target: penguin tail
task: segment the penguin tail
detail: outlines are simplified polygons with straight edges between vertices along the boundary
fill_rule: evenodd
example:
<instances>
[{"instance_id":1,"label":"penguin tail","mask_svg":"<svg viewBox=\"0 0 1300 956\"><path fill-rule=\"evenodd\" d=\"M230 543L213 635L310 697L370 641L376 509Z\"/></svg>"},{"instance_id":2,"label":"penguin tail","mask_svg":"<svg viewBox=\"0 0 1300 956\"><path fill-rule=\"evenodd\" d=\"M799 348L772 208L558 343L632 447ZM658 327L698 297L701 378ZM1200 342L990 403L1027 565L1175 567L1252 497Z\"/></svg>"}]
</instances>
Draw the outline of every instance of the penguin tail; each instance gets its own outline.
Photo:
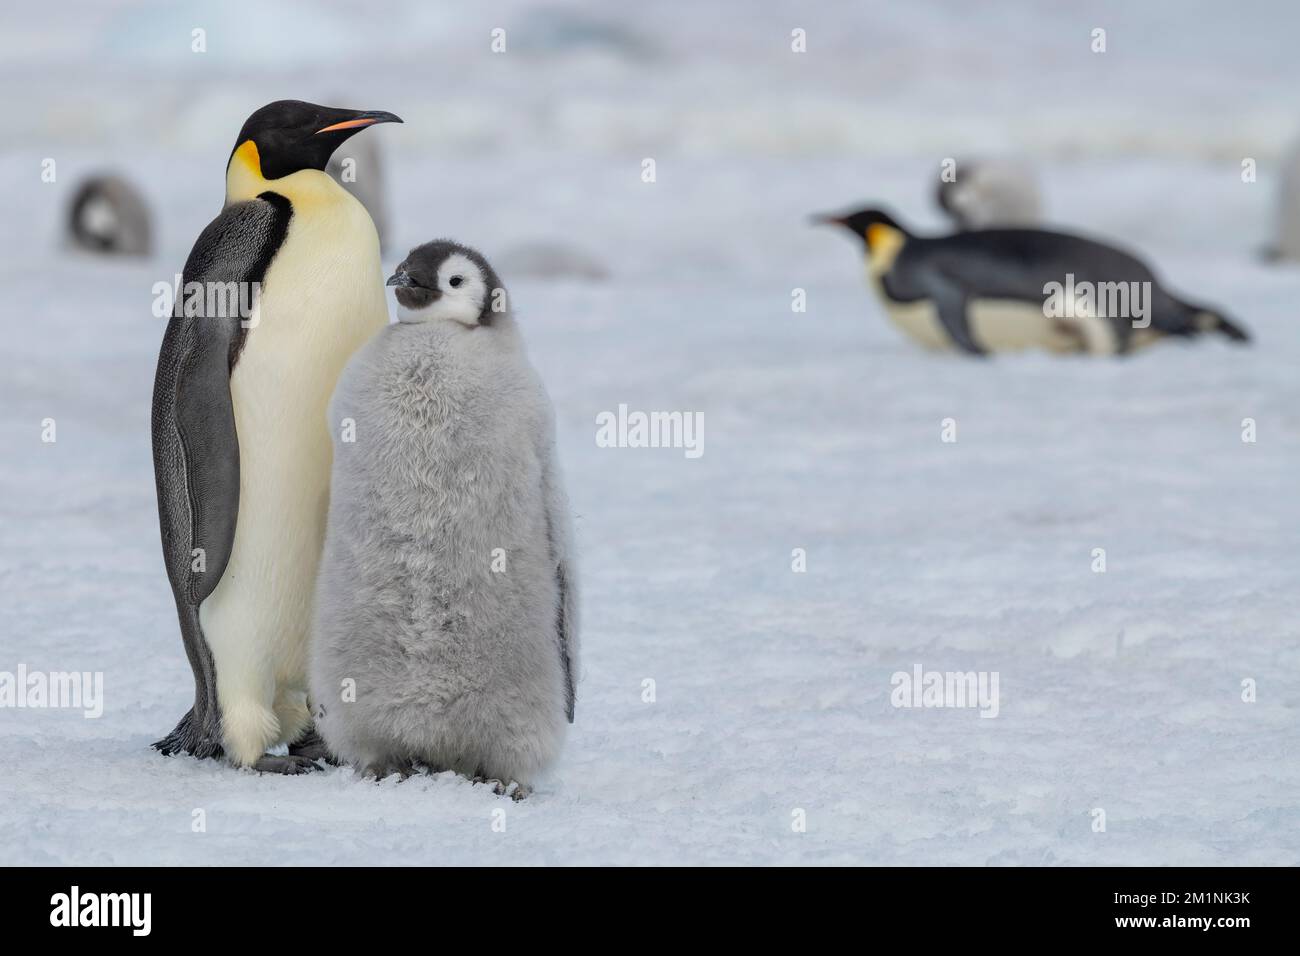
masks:
<instances>
[{"instance_id":1,"label":"penguin tail","mask_svg":"<svg viewBox=\"0 0 1300 956\"><path fill-rule=\"evenodd\" d=\"M1220 333L1232 341L1244 343L1251 341L1251 335L1244 327L1218 310L1210 307L1175 300L1181 312L1177 322L1178 328L1168 330L1171 334L1196 335L1207 333Z\"/></svg>"},{"instance_id":2,"label":"penguin tail","mask_svg":"<svg viewBox=\"0 0 1300 956\"><path fill-rule=\"evenodd\" d=\"M1251 336L1245 328L1219 313L1208 313L1217 321L1213 329L1234 341L1245 343L1251 341Z\"/></svg>"},{"instance_id":3,"label":"penguin tail","mask_svg":"<svg viewBox=\"0 0 1300 956\"><path fill-rule=\"evenodd\" d=\"M1189 305L1189 323L1193 334L1216 332L1233 341L1245 343L1250 341L1251 337L1246 329L1217 310Z\"/></svg>"}]
</instances>

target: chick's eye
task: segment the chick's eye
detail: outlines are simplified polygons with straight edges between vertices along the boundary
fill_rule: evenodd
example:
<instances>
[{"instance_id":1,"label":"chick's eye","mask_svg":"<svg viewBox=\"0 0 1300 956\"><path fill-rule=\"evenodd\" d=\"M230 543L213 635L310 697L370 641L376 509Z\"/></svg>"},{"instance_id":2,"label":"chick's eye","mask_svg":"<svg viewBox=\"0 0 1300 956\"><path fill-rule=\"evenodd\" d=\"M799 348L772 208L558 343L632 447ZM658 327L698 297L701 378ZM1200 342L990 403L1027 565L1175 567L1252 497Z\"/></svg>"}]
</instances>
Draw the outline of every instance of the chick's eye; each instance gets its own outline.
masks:
<instances>
[{"instance_id":1,"label":"chick's eye","mask_svg":"<svg viewBox=\"0 0 1300 956\"><path fill-rule=\"evenodd\" d=\"M449 281L450 286L454 288L458 287L462 284L463 280L462 276L457 275L451 277Z\"/></svg>"}]
</instances>

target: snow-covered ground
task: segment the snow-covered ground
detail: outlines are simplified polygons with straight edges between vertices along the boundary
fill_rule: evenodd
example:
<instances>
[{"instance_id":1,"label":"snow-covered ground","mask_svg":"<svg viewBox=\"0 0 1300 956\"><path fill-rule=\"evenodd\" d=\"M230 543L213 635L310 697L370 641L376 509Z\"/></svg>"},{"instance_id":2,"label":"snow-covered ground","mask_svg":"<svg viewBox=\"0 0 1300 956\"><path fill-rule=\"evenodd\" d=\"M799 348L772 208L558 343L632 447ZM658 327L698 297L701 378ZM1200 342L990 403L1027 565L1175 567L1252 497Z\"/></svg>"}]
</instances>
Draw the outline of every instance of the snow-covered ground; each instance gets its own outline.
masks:
<instances>
[{"instance_id":1,"label":"snow-covered ground","mask_svg":"<svg viewBox=\"0 0 1300 956\"><path fill-rule=\"evenodd\" d=\"M277 3L8 5L0 15L0 75L11 92L0 162L4 206L0 488L0 670L103 672L104 716L64 710L0 709L0 863L631 863L1133 864L1300 863L1300 605L1294 584L1300 547L1299 269L1261 266L1253 254L1268 238L1277 160L1300 125L1294 39L1300 16L1288 3L1016 5L994 15L965 4L648 4L637 12L595 4L321 4L309 18ZM261 777L149 750L187 707L192 688L159 555L147 414L161 323L150 316L153 283L169 280L221 198L223 162L246 113L283 95L393 110L408 124L370 131L388 150L395 235L386 264L418 241L449 234L494 255L524 241L562 239L597 255L612 273L603 283L504 277L554 401L582 554L585 621L578 718L560 764L530 799L515 805L453 776L368 783L341 769L298 778ZM1117 362L1018 356L981 363L923 353L896 336L861 282L859 252L844 234L808 227L807 213L875 198L934 228L928 197L942 158L980 152L1018 152L1037 164L1052 221L1119 238L1148 256L1173 287L1224 306L1257 334L1255 346L1169 345ZM129 171L156 209L160 248L145 262L95 260L59 246L59 218L79 175L107 166ZM704 451L597 448L596 415L619 407L704 413ZM891 674L925 670L998 672L999 712L891 707ZM809 53L790 53L791 29L807 29ZM489 52L494 26L507 29L507 54ZM1092 28L1107 28L1108 52L1089 51ZM207 54L190 53L192 28L206 28ZM1259 182L1241 182L1242 158L1258 160ZM45 157L57 159L57 182L40 182ZM942 419L956 419L957 442L940 441ZM643 158L656 159L657 182L641 182ZM791 312L793 289L807 290L807 312ZM1255 419L1258 441L1242 442L1242 419ZM806 549L807 572L791 571L794 548ZM57 442L41 442L45 418L57 421Z\"/></svg>"}]
</instances>

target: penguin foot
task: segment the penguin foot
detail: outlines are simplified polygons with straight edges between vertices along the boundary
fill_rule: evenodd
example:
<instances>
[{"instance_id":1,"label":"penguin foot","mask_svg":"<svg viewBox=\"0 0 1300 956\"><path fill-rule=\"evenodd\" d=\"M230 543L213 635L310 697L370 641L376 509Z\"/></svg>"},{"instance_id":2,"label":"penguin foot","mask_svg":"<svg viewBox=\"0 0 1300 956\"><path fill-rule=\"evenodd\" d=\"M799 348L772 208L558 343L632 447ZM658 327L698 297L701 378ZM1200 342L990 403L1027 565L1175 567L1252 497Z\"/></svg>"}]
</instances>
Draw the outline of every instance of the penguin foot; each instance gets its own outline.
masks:
<instances>
[{"instance_id":1,"label":"penguin foot","mask_svg":"<svg viewBox=\"0 0 1300 956\"><path fill-rule=\"evenodd\" d=\"M416 772L415 766L410 761L392 760L394 761L380 760L366 765L362 770L363 777L370 778L377 782L395 774L399 776L401 780L405 780Z\"/></svg>"},{"instance_id":2,"label":"penguin foot","mask_svg":"<svg viewBox=\"0 0 1300 956\"><path fill-rule=\"evenodd\" d=\"M192 708L167 736L151 745L165 756L185 753L203 759L222 756L224 751L220 739L220 728L218 723L208 727L211 722L196 716Z\"/></svg>"},{"instance_id":3,"label":"penguin foot","mask_svg":"<svg viewBox=\"0 0 1300 956\"><path fill-rule=\"evenodd\" d=\"M251 769L259 773L271 773L285 775L294 775L311 772L320 769L314 761L308 757L294 754L284 755L278 755L264 754L251 765Z\"/></svg>"},{"instance_id":4,"label":"penguin foot","mask_svg":"<svg viewBox=\"0 0 1300 956\"><path fill-rule=\"evenodd\" d=\"M323 760L329 765L338 766L340 761L331 753L321 737L314 729L309 729L296 743L290 744L288 750L291 756L302 756L314 761Z\"/></svg>"},{"instance_id":5,"label":"penguin foot","mask_svg":"<svg viewBox=\"0 0 1300 956\"><path fill-rule=\"evenodd\" d=\"M507 783L499 779L477 776L471 779L473 784L482 784L490 786L493 793L498 796L507 796L517 802L524 799L531 794L531 790L524 785L514 781Z\"/></svg>"}]
</instances>

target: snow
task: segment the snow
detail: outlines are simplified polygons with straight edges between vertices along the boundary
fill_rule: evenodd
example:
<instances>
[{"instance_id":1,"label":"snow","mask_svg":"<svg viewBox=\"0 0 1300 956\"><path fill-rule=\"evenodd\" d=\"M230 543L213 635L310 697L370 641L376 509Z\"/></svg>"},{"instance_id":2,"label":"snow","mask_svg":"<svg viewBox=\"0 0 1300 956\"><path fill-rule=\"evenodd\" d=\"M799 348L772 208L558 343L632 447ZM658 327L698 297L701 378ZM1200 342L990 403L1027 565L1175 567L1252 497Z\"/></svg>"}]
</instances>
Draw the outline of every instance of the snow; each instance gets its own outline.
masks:
<instances>
[{"instance_id":1,"label":"snow","mask_svg":"<svg viewBox=\"0 0 1300 956\"><path fill-rule=\"evenodd\" d=\"M295 3L257 4L265 32L241 46L241 4L79 4L0 12L0 74L17 94L1 153L5 349L0 394L0 670L104 672L104 716L57 709L0 709L0 864L473 863L1300 864L1300 664L1294 574L1300 544L1298 272L1255 260L1271 229L1275 162L1295 133L1295 9L1280 2L1187 11L1182 3L1095 4L1085 11L1026 4L992 15L955 3L665 5L615 13L597 4L391 7L381 14L324 2L304 25ZM451 775L369 784L344 769L277 779L150 751L187 707L191 685L158 548L147 411L162 323L150 316L153 283L169 281L220 200L222 163L242 118L260 102L287 95L397 111L408 124L371 131L388 151L395 263L410 245L444 234L494 252L545 240L592 251L609 268L606 282L504 277L554 401L581 549L585 621L577 720L560 763L529 799L515 805ZM863 285L858 251L845 235L807 226L807 214L877 197L923 228L939 225L929 195L942 158L999 150L1035 162L1051 219L1139 248L1176 290L1225 306L1257 335L1249 349L1209 340L1105 362L1022 355L980 363L924 353L898 338ZM155 208L159 249L151 260L110 261L72 254L59 243L59 217L80 176L107 166L128 170ZM704 413L704 453L596 446L596 416L619 407ZM1000 712L891 707L892 674L926 670L998 672ZM511 53L489 53L489 30L507 28ZM789 53L792 28L808 29L809 53ZM1093 27L1108 29L1108 53L1087 49ZM207 29L208 54L190 53L192 27ZM1242 158L1259 160L1259 182L1241 182ZM57 182L39 181L42 158L58 160ZM642 158L656 158L657 182L640 181ZM807 313L791 312L793 289L807 290ZM57 442L40 441L44 418L57 421ZM939 440L944 418L956 420L957 442ZM1258 441L1242 442L1242 419L1256 420ZM806 549L807 572L791 571L794 548Z\"/></svg>"}]
</instances>

